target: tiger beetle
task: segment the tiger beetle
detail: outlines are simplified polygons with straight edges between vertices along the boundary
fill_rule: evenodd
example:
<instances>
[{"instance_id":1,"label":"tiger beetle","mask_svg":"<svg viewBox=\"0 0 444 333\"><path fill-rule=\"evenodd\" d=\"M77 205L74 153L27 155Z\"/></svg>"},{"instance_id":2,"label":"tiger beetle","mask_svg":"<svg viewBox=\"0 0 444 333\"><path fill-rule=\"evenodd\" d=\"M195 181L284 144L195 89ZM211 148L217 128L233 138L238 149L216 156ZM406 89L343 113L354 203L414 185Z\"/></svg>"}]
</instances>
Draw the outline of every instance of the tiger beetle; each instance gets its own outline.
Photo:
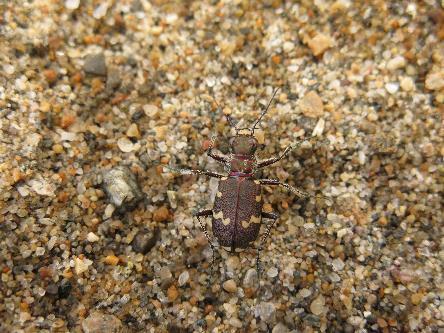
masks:
<instances>
[{"instance_id":1,"label":"tiger beetle","mask_svg":"<svg viewBox=\"0 0 444 333\"><path fill-rule=\"evenodd\" d=\"M214 267L215 255L215 247L201 218L212 217L212 231L220 246L231 253L248 249L254 241L258 239L262 219L270 219L272 223L269 223L257 249L256 266L259 282L260 280L260 254L273 226L279 217L277 212L262 212L263 200L261 186L266 185L274 185L283 187L301 198L307 198L313 196L304 191L275 179L259 179L254 176L258 170L275 163L287 156L292 150L300 146L306 139L298 142L285 148L281 154L275 157L260 161L257 160L255 154L259 144L254 136L254 132L262 119L267 112L278 90L276 88L266 108L250 128L237 128L232 119L227 115L227 120L231 128L235 129L236 135L230 139L230 156L221 155L214 152L214 144L216 137L212 137L211 142L207 151L207 155L225 166L229 173L225 175L206 170L184 169L179 169L172 167L165 167L171 171L184 175L203 175L220 179L213 209L205 209L194 214L212 249L212 267Z\"/></svg>"}]
</instances>

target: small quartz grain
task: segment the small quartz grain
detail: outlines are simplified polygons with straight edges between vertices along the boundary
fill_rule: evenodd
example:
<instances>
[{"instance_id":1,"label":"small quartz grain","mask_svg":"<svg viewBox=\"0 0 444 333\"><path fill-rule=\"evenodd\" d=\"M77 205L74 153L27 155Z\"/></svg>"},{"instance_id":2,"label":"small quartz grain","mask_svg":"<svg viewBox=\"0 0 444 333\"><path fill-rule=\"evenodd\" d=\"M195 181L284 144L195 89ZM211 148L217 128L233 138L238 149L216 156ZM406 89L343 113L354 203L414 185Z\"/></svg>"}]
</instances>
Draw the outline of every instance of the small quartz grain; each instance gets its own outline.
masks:
<instances>
[{"instance_id":1,"label":"small quartz grain","mask_svg":"<svg viewBox=\"0 0 444 333\"><path fill-rule=\"evenodd\" d=\"M237 286L235 281L231 279L226 281L223 284L223 289L228 292L231 293L233 293L237 291Z\"/></svg>"}]
</instances>

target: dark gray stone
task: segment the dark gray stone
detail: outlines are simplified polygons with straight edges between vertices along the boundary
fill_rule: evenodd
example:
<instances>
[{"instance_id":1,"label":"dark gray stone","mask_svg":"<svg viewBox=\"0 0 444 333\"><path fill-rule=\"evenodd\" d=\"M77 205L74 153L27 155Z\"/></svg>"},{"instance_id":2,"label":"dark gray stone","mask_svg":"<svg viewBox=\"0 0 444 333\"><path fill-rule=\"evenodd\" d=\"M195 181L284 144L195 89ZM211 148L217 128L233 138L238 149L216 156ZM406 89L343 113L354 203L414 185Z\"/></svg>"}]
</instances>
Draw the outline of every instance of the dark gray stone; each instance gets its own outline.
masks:
<instances>
[{"instance_id":1,"label":"dark gray stone","mask_svg":"<svg viewBox=\"0 0 444 333\"><path fill-rule=\"evenodd\" d=\"M145 254L149 252L155 245L159 239L160 237L160 231L157 227L152 231L146 228L144 228L137 233L133 240L131 244L133 249L135 252Z\"/></svg>"},{"instance_id":2,"label":"dark gray stone","mask_svg":"<svg viewBox=\"0 0 444 333\"><path fill-rule=\"evenodd\" d=\"M91 54L86 56L84 60L84 66L83 68L86 73L94 75L102 76L106 76L107 74L107 68L105 60L105 57L103 53L98 53L100 54Z\"/></svg>"}]
</instances>

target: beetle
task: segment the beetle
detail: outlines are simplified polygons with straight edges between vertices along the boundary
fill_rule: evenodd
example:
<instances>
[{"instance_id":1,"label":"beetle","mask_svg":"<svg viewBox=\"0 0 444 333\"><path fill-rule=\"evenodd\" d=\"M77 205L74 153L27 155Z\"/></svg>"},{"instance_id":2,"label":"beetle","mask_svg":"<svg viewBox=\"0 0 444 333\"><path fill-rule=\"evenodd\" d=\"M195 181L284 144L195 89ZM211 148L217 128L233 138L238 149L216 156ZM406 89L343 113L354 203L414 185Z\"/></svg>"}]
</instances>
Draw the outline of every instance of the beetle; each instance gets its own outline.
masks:
<instances>
[{"instance_id":1,"label":"beetle","mask_svg":"<svg viewBox=\"0 0 444 333\"><path fill-rule=\"evenodd\" d=\"M265 185L281 186L303 199L313 195L276 179L259 179L254 175L258 170L278 162L309 138L286 147L282 153L275 157L260 161L256 157L256 151L259 145L258 141L254 136L254 132L267 112L278 90L276 89L264 110L250 128L237 128L230 116L226 117L231 128L235 129L236 135L230 138L230 152L229 156L219 154L214 151L215 136L213 136L207 151L207 155L225 166L228 171L227 175L205 170L187 169L180 169L172 167L165 167L170 170L185 175L203 175L219 179L218 189L212 209L202 210L194 214L212 249L212 267L215 260L215 246L201 218L212 217L212 232L221 247L230 252L239 252L248 248L258 239L261 225L262 219L270 219L272 223L269 223L257 249L256 266L260 282L260 254L271 230L279 217L277 212L266 212L262 210L263 200L261 187Z\"/></svg>"}]
</instances>

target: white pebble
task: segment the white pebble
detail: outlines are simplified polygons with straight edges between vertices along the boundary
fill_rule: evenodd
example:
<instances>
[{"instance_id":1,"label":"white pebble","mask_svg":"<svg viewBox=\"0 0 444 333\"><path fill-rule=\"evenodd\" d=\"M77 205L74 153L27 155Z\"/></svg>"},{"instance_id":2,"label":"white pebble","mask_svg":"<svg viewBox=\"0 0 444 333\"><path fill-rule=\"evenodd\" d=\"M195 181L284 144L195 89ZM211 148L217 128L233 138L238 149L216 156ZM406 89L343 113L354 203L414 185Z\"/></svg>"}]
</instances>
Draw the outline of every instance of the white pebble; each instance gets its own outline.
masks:
<instances>
[{"instance_id":1,"label":"white pebble","mask_svg":"<svg viewBox=\"0 0 444 333\"><path fill-rule=\"evenodd\" d=\"M178 282L179 286L183 286L184 285L188 282L189 278L189 272L186 270L180 274L178 280Z\"/></svg>"},{"instance_id":2,"label":"white pebble","mask_svg":"<svg viewBox=\"0 0 444 333\"><path fill-rule=\"evenodd\" d=\"M41 180L33 179L28 182L28 184L37 194L41 195L50 196L54 196L55 187L54 185L49 183L42 179Z\"/></svg>"},{"instance_id":3,"label":"white pebble","mask_svg":"<svg viewBox=\"0 0 444 333\"><path fill-rule=\"evenodd\" d=\"M107 12L108 6L109 5L105 2L103 3L101 3L98 7L97 6L93 12L93 17L97 19L99 19L105 16Z\"/></svg>"},{"instance_id":4,"label":"white pebble","mask_svg":"<svg viewBox=\"0 0 444 333\"><path fill-rule=\"evenodd\" d=\"M312 293L312 291L310 289L304 288L302 289L298 292L298 296L302 298L304 298L309 297Z\"/></svg>"},{"instance_id":5,"label":"white pebble","mask_svg":"<svg viewBox=\"0 0 444 333\"><path fill-rule=\"evenodd\" d=\"M304 229L308 230L306 231L311 231L315 229L315 224L313 223L305 223L304 225Z\"/></svg>"},{"instance_id":6,"label":"white pebble","mask_svg":"<svg viewBox=\"0 0 444 333\"><path fill-rule=\"evenodd\" d=\"M19 193L22 197L25 197L29 195L29 191L27 186L25 185L21 186L18 186L17 189Z\"/></svg>"},{"instance_id":7,"label":"white pebble","mask_svg":"<svg viewBox=\"0 0 444 333\"><path fill-rule=\"evenodd\" d=\"M270 278L273 278L277 276L278 274L278 269L276 267L272 267L268 269L267 274Z\"/></svg>"},{"instance_id":8,"label":"white pebble","mask_svg":"<svg viewBox=\"0 0 444 333\"><path fill-rule=\"evenodd\" d=\"M321 136L323 132L325 125L325 120L322 118L320 118L317 123L312 133L312 136Z\"/></svg>"},{"instance_id":9,"label":"white pebble","mask_svg":"<svg viewBox=\"0 0 444 333\"><path fill-rule=\"evenodd\" d=\"M344 268L345 264L344 263L340 258L337 258L332 261L333 269L336 271L340 271Z\"/></svg>"},{"instance_id":10,"label":"white pebble","mask_svg":"<svg viewBox=\"0 0 444 333\"><path fill-rule=\"evenodd\" d=\"M6 74L10 75L14 73L15 69L14 66L13 66L9 64L4 64L3 66L3 70Z\"/></svg>"},{"instance_id":11,"label":"white pebble","mask_svg":"<svg viewBox=\"0 0 444 333\"><path fill-rule=\"evenodd\" d=\"M117 140L117 144L119 148L122 152L130 152L134 150L134 144L126 137L122 137Z\"/></svg>"},{"instance_id":12,"label":"white pebble","mask_svg":"<svg viewBox=\"0 0 444 333\"><path fill-rule=\"evenodd\" d=\"M100 239L97 235L92 232L90 232L87 234L87 238L88 242L95 242L99 240Z\"/></svg>"},{"instance_id":13,"label":"white pebble","mask_svg":"<svg viewBox=\"0 0 444 333\"><path fill-rule=\"evenodd\" d=\"M48 250L52 250L54 247L56 243L58 238L56 237L58 236L52 236L48 242L47 245Z\"/></svg>"},{"instance_id":14,"label":"white pebble","mask_svg":"<svg viewBox=\"0 0 444 333\"><path fill-rule=\"evenodd\" d=\"M36 256L41 256L45 253L45 249L42 247L37 247L35 251Z\"/></svg>"},{"instance_id":15,"label":"white pebble","mask_svg":"<svg viewBox=\"0 0 444 333\"><path fill-rule=\"evenodd\" d=\"M273 303L267 302L261 302L260 304L256 306L254 312L256 317L260 317L262 321L268 321L272 317L276 310L276 309Z\"/></svg>"},{"instance_id":16,"label":"white pebble","mask_svg":"<svg viewBox=\"0 0 444 333\"><path fill-rule=\"evenodd\" d=\"M337 231L337 238L340 239L348 233L348 228L344 228Z\"/></svg>"},{"instance_id":17,"label":"white pebble","mask_svg":"<svg viewBox=\"0 0 444 333\"><path fill-rule=\"evenodd\" d=\"M295 46L294 43L288 41L283 44L283 48L285 52L289 52L293 50Z\"/></svg>"},{"instance_id":18,"label":"white pebble","mask_svg":"<svg viewBox=\"0 0 444 333\"><path fill-rule=\"evenodd\" d=\"M404 57L402 56L397 56L388 61L386 68L392 71L405 67L406 63L406 61Z\"/></svg>"},{"instance_id":19,"label":"white pebble","mask_svg":"<svg viewBox=\"0 0 444 333\"><path fill-rule=\"evenodd\" d=\"M387 83L385 86L386 90L391 94L395 94L399 89L399 84L397 83Z\"/></svg>"},{"instance_id":20,"label":"white pebble","mask_svg":"<svg viewBox=\"0 0 444 333\"><path fill-rule=\"evenodd\" d=\"M413 79L410 77L405 77L401 79L400 84L402 90L406 91L410 91L414 90L415 86Z\"/></svg>"},{"instance_id":21,"label":"white pebble","mask_svg":"<svg viewBox=\"0 0 444 333\"><path fill-rule=\"evenodd\" d=\"M74 268L75 272L77 275L81 274L89 269L89 267L93 262L90 260L86 258L81 259L77 257L76 257L74 261Z\"/></svg>"},{"instance_id":22,"label":"white pebble","mask_svg":"<svg viewBox=\"0 0 444 333\"><path fill-rule=\"evenodd\" d=\"M104 217L106 218L110 218L112 215L115 209L114 205L112 204L108 204L105 209L104 213Z\"/></svg>"},{"instance_id":23,"label":"white pebble","mask_svg":"<svg viewBox=\"0 0 444 333\"><path fill-rule=\"evenodd\" d=\"M80 0L66 0L65 2L65 6L68 10L69 9L73 10L78 8L80 4Z\"/></svg>"}]
</instances>

